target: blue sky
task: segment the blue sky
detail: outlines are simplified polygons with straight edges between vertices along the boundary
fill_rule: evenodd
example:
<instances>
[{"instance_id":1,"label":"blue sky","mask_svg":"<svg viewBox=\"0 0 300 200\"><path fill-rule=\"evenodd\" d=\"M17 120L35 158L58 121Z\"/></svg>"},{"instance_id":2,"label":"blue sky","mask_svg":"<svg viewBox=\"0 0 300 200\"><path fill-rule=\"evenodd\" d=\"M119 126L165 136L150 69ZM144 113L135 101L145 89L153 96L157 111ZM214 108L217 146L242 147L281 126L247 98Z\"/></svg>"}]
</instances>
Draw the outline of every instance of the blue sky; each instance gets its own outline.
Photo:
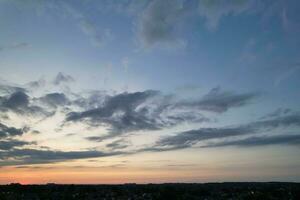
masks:
<instances>
[{"instance_id":1,"label":"blue sky","mask_svg":"<svg viewBox=\"0 0 300 200\"><path fill-rule=\"evenodd\" d=\"M0 165L14 172L17 165L45 165L52 168L73 167L72 162L77 162L87 170L90 166L87 159L106 159L108 163L130 161L122 169L129 173L138 167L144 175L148 168L158 167L152 164L140 166L144 155L163 161L167 157L173 157L167 166L178 166L171 177L165 176L166 181L200 181L231 180L225 169L233 170L239 167L237 180L286 180L300 181L300 162L296 155L299 151L299 127L300 45L300 3L296 0L227 0L158 0L140 1L136 0L112 1L75 0L71 1L40 0L0 0L0 79L1 86L0 95L0 129L2 145ZM209 162L208 170L220 163L217 152L228 152L224 155L225 163L234 163L203 173L211 175L193 180L188 174ZM264 162L254 160L256 154L271 158L271 171L248 175L242 170L248 167L263 171ZM193 166L185 168L186 176L179 177L180 166ZM132 174L132 179L123 179L118 182L139 181L138 177ZM188 155L186 159L176 159L176 154ZM55 150L61 152L59 159L52 155ZM12 179L2 174L3 183ZM163 171L157 171L154 177L165 175ZM246 154L253 155L250 160L245 161ZM197 157L198 152L211 156ZM32 182L42 182L37 176ZM78 173L76 181L80 182L81 178ZM92 171L102 177L97 169ZM144 182L158 181L150 178ZM236 160L227 155L236 155ZM22 159L25 154L30 159ZM84 180L91 183L97 180Z\"/></svg>"}]
</instances>

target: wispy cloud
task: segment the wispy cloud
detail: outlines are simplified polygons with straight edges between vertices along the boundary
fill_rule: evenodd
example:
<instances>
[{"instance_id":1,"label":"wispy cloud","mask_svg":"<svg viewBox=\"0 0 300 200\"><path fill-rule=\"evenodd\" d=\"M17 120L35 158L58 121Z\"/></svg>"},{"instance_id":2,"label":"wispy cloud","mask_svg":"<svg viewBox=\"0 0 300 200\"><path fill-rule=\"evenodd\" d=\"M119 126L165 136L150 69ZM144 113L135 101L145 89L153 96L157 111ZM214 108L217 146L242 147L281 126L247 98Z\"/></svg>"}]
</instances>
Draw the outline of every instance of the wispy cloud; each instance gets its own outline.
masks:
<instances>
[{"instance_id":1,"label":"wispy cloud","mask_svg":"<svg viewBox=\"0 0 300 200\"><path fill-rule=\"evenodd\" d=\"M137 32L139 39L141 43L144 47L150 47L157 44L184 44L184 42L176 36L176 26L179 22L184 12L184 1L180 0L174 0L176 1L168 0L163 1L155 0L150 2L142 13L140 19L138 23Z\"/></svg>"},{"instance_id":2,"label":"wispy cloud","mask_svg":"<svg viewBox=\"0 0 300 200\"><path fill-rule=\"evenodd\" d=\"M106 43L110 42L114 37L113 33L112 32L109 28L98 27L96 24L91 22L85 12L82 12L74 7L71 3L68 3L64 1L65 2L61 2L61 8L64 13L68 16L72 17L75 21L80 29L86 36L90 38L91 44L92 44L96 46L102 46Z\"/></svg>"},{"instance_id":3,"label":"wispy cloud","mask_svg":"<svg viewBox=\"0 0 300 200\"><path fill-rule=\"evenodd\" d=\"M227 146L237 144L236 140L232 140L232 137L237 136L246 136L256 134L261 134L265 132L268 132L280 127L284 127L285 128L291 126L300 127L300 114L291 114L289 115L280 117L276 117L271 119L259 121L254 122L237 126L230 127L212 128L203 128L182 132L175 135L162 138L156 142L154 146L144 149L147 151L166 151L185 148L189 148L195 146L197 143L214 139L231 139L225 142L221 141L213 143L213 145L200 145L200 147L217 146ZM256 145L263 145L264 137L254 137L256 138L237 140L240 141L240 145L250 143L254 146L256 140L259 144ZM283 139L282 144L286 144L284 135L282 136L270 136L266 137L266 141L267 140L265 144L279 143L281 137Z\"/></svg>"},{"instance_id":4,"label":"wispy cloud","mask_svg":"<svg viewBox=\"0 0 300 200\"><path fill-rule=\"evenodd\" d=\"M26 48L30 46L28 43L24 42L20 43L17 43L9 45L6 45L0 46L0 52L3 51L9 50L20 49Z\"/></svg>"},{"instance_id":5,"label":"wispy cloud","mask_svg":"<svg viewBox=\"0 0 300 200\"><path fill-rule=\"evenodd\" d=\"M252 8L255 1L251 0L243 0L239 1L233 0L223 0L217 1L203 0L199 0L199 5L198 10L200 15L204 17L206 20L206 25L209 30L216 30L222 18L231 15L237 15L248 11Z\"/></svg>"},{"instance_id":6,"label":"wispy cloud","mask_svg":"<svg viewBox=\"0 0 300 200\"><path fill-rule=\"evenodd\" d=\"M73 77L69 75L66 75L61 72L60 71L54 79L53 82L55 85L59 85L63 83L75 82L73 81L75 81Z\"/></svg>"},{"instance_id":7,"label":"wispy cloud","mask_svg":"<svg viewBox=\"0 0 300 200\"><path fill-rule=\"evenodd\" d=\"M93 158L104 157L124 154L120 152L112 152L106 153L108 152L94 151L58 151L48 150L26 149L11 149L13 150L5 151L1 151L0 154L0 158L2 161L0 164L0 166L21 165L36 164L49 163L62 162L62 161L78 159ZM13 160L9 159L11 158L16 158Z\"/></svg>"},{"instance_id":8,"label":"wispy cloud","mask_svg":"<svg viewBox=\"0 0 300 200\"><path fill-rule=\"evenodd\" d=\"M226 91L222 91L220 87L217 87L212 89L205 95L199 100L179 103L180 106L184 106L197 108L201 110L204 110L221 113L226 111L231 108L244 106L251 102L251 100L259 96L259 94L258 93L254 93L236 94L232 92Z\"/></svg>"},{"instance_id":9,"label":"wispy cloud","mask_svg":"<svg viewBox=\"0 0 300 200\"><path fill-rule=\"evenodd\" d=\"M294 145L299 146L300 144L300 135L278 135L276 136L268 136L256 137L252 137L244 139L237 140L231 141L224 141L216 143L212 143L207 145L202 146L203 148L210 147L220 147L231 146L250 147L260 146L269 145Z\"/></svg>"},{"instance_id":10,"label":"wispy cloud","mask_svg":"<svg viewBox=\"0 0 300 200\"><path fill-rule=\"evenodd\" d=\"M295 63L297 64L286 67L282 73L275 79L274 84L276 86L278 86L283 82L288 79L292 76L298 73L299 73L300 69L300 63Z\"/></svg>"}]
</instances>

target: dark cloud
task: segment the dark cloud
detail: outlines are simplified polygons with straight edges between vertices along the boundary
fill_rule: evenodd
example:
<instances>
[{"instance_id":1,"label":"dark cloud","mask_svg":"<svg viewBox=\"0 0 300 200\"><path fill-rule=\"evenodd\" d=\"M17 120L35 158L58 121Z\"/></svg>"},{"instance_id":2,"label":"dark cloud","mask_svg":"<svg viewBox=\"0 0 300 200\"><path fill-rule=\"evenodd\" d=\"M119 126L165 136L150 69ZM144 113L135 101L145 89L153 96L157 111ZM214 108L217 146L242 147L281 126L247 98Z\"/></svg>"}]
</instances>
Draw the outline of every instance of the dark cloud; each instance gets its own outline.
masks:
<instances>
[{"instance_id":1,"label":"dark cloud","mask_svg":"<svg viewBox=\"0 0 300 200\"><path fill-rule=\"evenodd\" d=\"M251 126L259 128L267 128L265 129L272 128L292 126L300 126L300 114L296 113L292 114L291 114L283 116L275 117L271 119L259 121L252 123L251 122Z\"/></svg>"},{"instance_id":2,"label":"dark cloud","mask_svg":"<svg viewBox=\"0 0 300 200\"><path fill-rule=\"evenodd\" d=\"M279 108L274 111L262 117L261 119L266 119L271 118L278 117L291 113L292 110L288 108Z\"/></svg>"},{"instance_id":3,"label":"dark cloud","mask_svg":"<svg viewBox=\"0 0 300 200\"><path fill-rule=\"evenodd\" d=\"M159 146L159 144L155 144L154 146L143 148L137 151L138 152L156 152L169 151L183 149L192 147L190 146L192 145L185 144L181 144L174 146Z\"/></svg>"},{"instance_id":4,"label":"dark cloud","mask_svg":"<svg viewBox=\"0 0 300 200\"><path fill-rule=\"evenodd\" d=\"M20 92L16 92L11 95L3 104L3 106L13 109L22 108L27 107L29 103L29 96L27 95L23 92L19 91Z\"/></svg>"},{"instance_id":5,"label":"dark cloud","mask_svg":"<svg viewBox=\"0 0 300 200\"><path fill-rule=\"evenodd\" d=\"M107 147L113 150L123 149L129 147L130 145L129 143L122 139L120 139L115 141L114 141L106 145L106 147Z\"/></svg>"},{"instance_id":6,"label":"dark cloud","mask_svg":"<svg viewBox=\"0 0 300 200\"><path fill-rule=\"evenodd\" d=\"M0 160L2 160L0 164L0 166L21 165L31 164L52 163L64 161L69 160L79 159L92 158L112 156L126 154L122 152L112 152L90 151L56 151L48 150L26 149L11 149L13 150L5 151L0 151ZM13 160L11 159L14 158Z\"/></svg>"},{"instance_id":7,"label":"dark cloud","mask_svg":"<svg viewBox=\"0 0 300 200\"><path fill-rule=\"evenodd\" d=\"M88 140L90 140L88 141L98 142L102 141L103 137L97 136L91 136L89 137L84 138Z\"/></svg>"},{"instance_id":8,"label":"dark cloud","mask_svg":"<svg viewBox=\"0 0 300 200\"><path fill-rule=\"evenodd\" d=\"M249 147L253 146L272 145L295 145L299 146L300 144L300 135L278 135L276 136L272 136L256 137L252 137L244 139L232 141L226 141L215 143L210 144L203 146L204 148L207 147L215 147L234 146Z\"/></svg>"},{"instance_id":9,"label":"dark cloud","mask_svg":"<svg viewBox=\"0 0 300 200\"><path fill-rule=\"evenodd\" d=\"M243 136L253 134L258 134L262 133L266 131L271 131L277 128L286 128L291 126L300 127L300 115L294 114L295 115L290 115L282 117L278 117L273 119L260 121L255 122L234 127L208 128L204 128L182 132L175 135L163 138L157 141L153 147L147 148L144 150L149 151L159 151L172 150L186 148L191 147L198 143L198 142L207 141L211 139L226 139L235 136ZM231 144L231 141L227 141L226 144Z\"/></svg>"},{"instance_id":10,"label":"dark cloud","mask_svg":"<svg viewBox=\"0 0 300 200\"><path fill-rule=\"evenodd\" d=\"M232 92L230 92L222 91L220 87L215 87L217 88L214 88L200 100L198 101L184 102L180 104L181 106L194 107L198 108L198 109L221 113L226 111L231 108L235 107L239 107L243 106L247 104L253 99L259 95L255 93L236 94Z\"/></svg>"},{"instance_id":11,"label":"dark cloud","mask_svg":"<svg viewBox=\"0 0 300 200\"><path fill-rule=\"evenodd\" d=\"M24 129L18 129L14 127L9 127L1 123L0 124L0 138L4 138L8 137L19 136L23 134L24 133Z\"/></svg>"},{"instance_id":12,"label":"dark cloud","mask_svg":"<svg viewBox=\"0 0 300 200\"><path fill-rule=\"evenodd\" d=\"M21 91L18 91L11 94L12 95L5 96L0 98L0 110L3 112L5 112L9 110L16 112L15 113L27 115L36 114L47 114L47 112L40 107L36 106L31 106L30 103L30 98L25 92Z\"/></svg>"},{"instance_id":13,"label":"dark cloud","mask_svg":"<svg viewBox=\"0 0 300 200\"><path fill-rule=\"evenodd\" d=\"M55 167L45 166L31 166L22 165L14 167L17 169L27 169L31 170L32 168L32 170L41 169L52 169Z\"/></svg>"},{"instance_id":14,"label":"dark cloud","mask_svg":"<svg viewBox=\"0 0 300 200\"><path fill-rule=\"evenodd\" d=\"M240 126L242 127L228 128L203 128L196 130L192 130L180 133L180 134L173 136L161 139L157 144L159 146L177 146L186 145L191 146L196 143L200 141L211 139L222 138L224 138L232 136L236 136L253 133L254 131L252 127L250 126Z\"/></svg>"},{"instance_id":15,"label":"dark cloud","mask_svg":"<svg viewBox=\"0 0 300 200\"><path fill-rule=\"evenodd\" d=\"M61 106L68 104L69 102L68 98L64 95L66 94L60 93L52 93L48 94L38 99L42 102L45 103L50 106L54 107Z\"/></svg>"},{"instance_id":16,"label":"dark cloud","mask_svg":"<svg viewBox=\"0 0 300 200\"><path fill-rule=\"evenodd\" d=\"M149 91L130 93L124 93L113 96L95 96L93 101L89 98L88 102L93 102L96 108L81 112L73 112L69 113L66 119L66 122L84 121L94 126L105 125L110 129L110 135L97 138L99 141L109 137L111 137L122 132L126 132L142 130L158 130L167 127L173 126L183 122L200 122L209 121L209 119L203 116L202 111L209 111L218 113L226 111L231 108L243 106L249 103L254 98L258 95L254 94L236 94L229 92L224 92L219 88L215 88L199 100L190 101L180 100L176 100L173 96L167 95L163 95L159 92L149 90ZM87 105L87 101L82 104ZM95 103L99 101L101 103Z\"/></svg>"},{"instance_id":17,"label":"dark cloud","mask_svg":"<svg viewBox=\"0 0 300 200\"><path fill-rule=\"evenodd\" d=\"M155 91L144 91L146 92L124 93L110 97L105 101L103 107L97 108L82 112L73 112L69 114L66 120L69 121L75 121L87 119L94 124L109 124L114 130L112 131L117 131L142 130L149 129L151 130L158 129L157 125L153 121L153 119L147 118L144 112L148 112L145 110L138 110L138 106L145 102L147 99L153 97L159 93Z\"/></svg>"},{"instance_id":18,"label":"dark cloud","mask_svg":"<svg viewBox=\"0 0 300 200\"><path fill-rule=\"evenodd\" d=\"M65 93L50 93L38 98L32 98L22 91L18 91L6 96L0 98L0 106L1 110L11 110L19 114L29 114L42 113L49 117L51 115L46 111L49 105L56 110L58 106L72 111L70 105L75 105L80 107L84 111L80 112L69 112L66 116L63 126L71 122L75 123L79 121L95 127L100 126L105 126L109 130L108 134L99 136L87 137L86 139L92 141L101 141L108 138L115 137L123 133L145 130L159 130L165 128L174 126L184 122L193 123L209 122L211 120L203 115L203 111L210 111L216 113L222 113L232 108L239 107L246 105L258 95L253 93L235 94L237 93L222 91L219 87L213 89L201 98L191 101L178 99L173 95L165 95L158 91L149 90L140 92L126 93L110 95L104 92L92 92L88 96L72 95L78 99L69 100ZM167 140L162 140L156 146L187 146L192 145L197 141L239 135L251 132L252 133L256 132L252 125L229 128L216 128L187 131ZM264 124L269 123L269 127L274 126L278 126L281 124L294 123L293 120L298 120L297 115L295 119L276 119L279 121L265 121ZM60 73L57 75L57 83L61 82L68 82L71 78ZM124 148L129 144L125 144L118 142L106 146L113 149ZM256 122L256 127L263 126ZM3 137L8 133L2 133ZM39 106L35 106L37 102ZM23 132L27 130L22 129Z\"/></svg>"},{"instance_id":19,"label":"dark cloud","mask_svg":"<svg viewBox=\"0 0 300 200\"><path fill-rule=\"evenodd\" d=\"M32 129L31 134L40 134L41 132L37 130L33 130Z\"/></svg>"},{"instance_id":20,"label":"dark cloud","mask_svg":"<svg viewBox=\"0 0 300 200\"><path fill-rule=\"evenodd\" d=\"M102 140L108 137L112 137L118 134L132 131L147 130L157 130L165 127L172 126L185 121L194 122L199 122L208 120L199 113L191 112L188 110L177 110L175 103L171 101L169 97L161 95L158 91L149 91L130 93L124 93L113 96L106 97L102 104L96 108L81 112L70 112L66 119L67 122L85 121L93 125L93 126L106 125L110 128L110 135L95 138L98 140Z\"/></svg>"},{"instance_id":21,"label":"dark cloud","mask_svg":"<svg viewBox=\"0 0 300 200\"><path fill-rule=\"evenodd\" d=\"M22 91L16 91L9 95L0 97L0 107L1 111L5 112L9 110L22 115L39 115L49 117L53 115L58 107L63 108L65 112L69 112L63 124L80 121L86 123L91 126L104 126L109 130L109 134L97 138L99 141L107 138L116 136L122 133L145 130L158 130L185 122L195 123L207 122L211 120L204 116L202 111L210 111L218 113L226 111L231 108L243 106L249 103L257 94L237 94L230 92L223 91L219 88L214 88L202 98L193 101L189 101L177 99L174 95L165 95L158 91L149 90L140 92L124 93L113 95L109 95L104 91L98 91L89 93L87 97L82 94L74 94L69 98L65 93L50 93L38 98L33 98L29 96L30 92ZM65 82L73 81L73 77L58 73L54 84L58 84ZM72 105L80 107L83 111L79 112L72 112Z\"/></svg>"},{"instance_id":22,"label":"dark cloud","mask_svg":"<svg viewBox=\"0 0 300 200\"><path fill-rule=\"evenodd\" d=\"M73 81L75 81L73 77L69 75L66 75L61 72L59 72L53 81L53 82L55 85L59 85L63 83L75 82Z\"/></svg>"},{"instance_id":23,"label":"dark cloud","mask_svg":"<svg viewBox=\"0 0 300 200\"><path fill-rule=\"evenodd\" d=\"M33 144L35 144L31 142L27 142L18 140L11 140L13 139L10 140L0 141L0 150L10 150L16 147L21 147L25 145Z\"/></svg>"}]
</instances>

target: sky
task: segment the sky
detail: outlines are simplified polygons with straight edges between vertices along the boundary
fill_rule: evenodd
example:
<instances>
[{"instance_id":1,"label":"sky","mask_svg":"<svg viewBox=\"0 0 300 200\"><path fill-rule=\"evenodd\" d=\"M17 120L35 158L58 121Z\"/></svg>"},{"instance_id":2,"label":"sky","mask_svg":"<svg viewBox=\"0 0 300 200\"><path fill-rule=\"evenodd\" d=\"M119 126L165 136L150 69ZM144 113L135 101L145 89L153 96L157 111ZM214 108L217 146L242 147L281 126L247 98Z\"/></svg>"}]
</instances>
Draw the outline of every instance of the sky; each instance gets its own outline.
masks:
<instances>
[{"instance_id":1,"label":"sky","mask_svg":"<svg viewBox=\"0 0 300 200\"><path fill-rule=\"evenodd\" d=\"M237 181L300 181L300 90L300 2L295 0L75 0L0 0L0 184L18 182L23 184L46 183L77 183L86 184L111 183L214 182Z\"/></svg>"}]
</instances>

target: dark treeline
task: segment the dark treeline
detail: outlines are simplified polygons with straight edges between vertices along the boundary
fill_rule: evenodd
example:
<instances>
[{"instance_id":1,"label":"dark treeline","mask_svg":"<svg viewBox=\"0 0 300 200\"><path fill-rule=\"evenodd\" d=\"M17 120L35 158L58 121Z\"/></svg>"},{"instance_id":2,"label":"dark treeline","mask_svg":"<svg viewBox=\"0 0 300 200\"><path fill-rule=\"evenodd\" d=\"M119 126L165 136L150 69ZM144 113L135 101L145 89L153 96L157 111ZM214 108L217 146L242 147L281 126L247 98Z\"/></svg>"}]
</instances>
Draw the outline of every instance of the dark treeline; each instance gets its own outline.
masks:
<instances>
[{"instance_id":1,"label":"dark treeline","mask_svg":"<svg viewBox=\"0 0 300 200\"><path fill-rule=\"evenodd\" d=\"M136 200L140 199L151 200L161 199L166 200L177 200L184 199L189 200L204 199L208 200L213 199L262 199L266 200L277 199L283 200L287 199L292 200L296 200L300 199L300 183L279 183L273 182L271 183L216 183L194 184L141 184L105 185L61 185L57 184L37 185L27 185L13 184L0 186L0 200L7 200L61 200L77 200L86 199L91 200L95 199L118 200L116 199Z\"/></svg>"}]
</instances>

